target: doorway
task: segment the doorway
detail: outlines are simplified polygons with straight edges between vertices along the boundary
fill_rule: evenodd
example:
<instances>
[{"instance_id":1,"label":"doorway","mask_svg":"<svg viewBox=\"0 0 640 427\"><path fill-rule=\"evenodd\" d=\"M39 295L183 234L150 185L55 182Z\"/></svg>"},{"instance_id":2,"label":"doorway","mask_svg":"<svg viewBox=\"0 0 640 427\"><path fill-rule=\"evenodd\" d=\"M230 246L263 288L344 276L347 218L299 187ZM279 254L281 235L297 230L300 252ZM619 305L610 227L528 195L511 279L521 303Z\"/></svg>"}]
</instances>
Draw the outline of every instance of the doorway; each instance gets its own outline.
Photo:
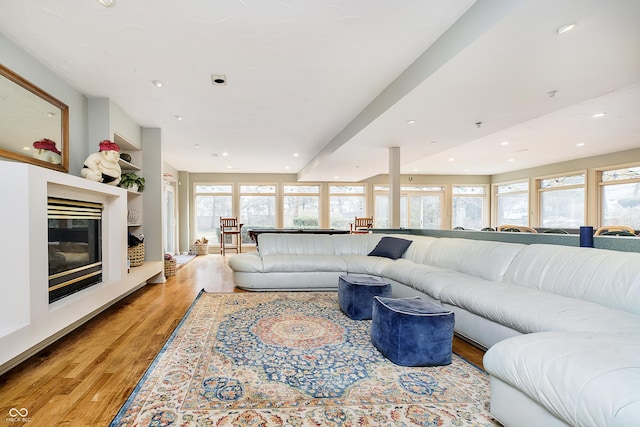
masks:
<instances>
[{"instance_id":1,"label":"doorway","mask_svg":"<svg viewBox=\"0 0 640 427\"><path fill-rule=\"evenodd\" d=\"M177 255L176 248L177 235L176 220L176 192L173 183L167 182L163 182L163 214L164 222L163 231L164 253L173 255Z\"/></svg>"}]
</instances>

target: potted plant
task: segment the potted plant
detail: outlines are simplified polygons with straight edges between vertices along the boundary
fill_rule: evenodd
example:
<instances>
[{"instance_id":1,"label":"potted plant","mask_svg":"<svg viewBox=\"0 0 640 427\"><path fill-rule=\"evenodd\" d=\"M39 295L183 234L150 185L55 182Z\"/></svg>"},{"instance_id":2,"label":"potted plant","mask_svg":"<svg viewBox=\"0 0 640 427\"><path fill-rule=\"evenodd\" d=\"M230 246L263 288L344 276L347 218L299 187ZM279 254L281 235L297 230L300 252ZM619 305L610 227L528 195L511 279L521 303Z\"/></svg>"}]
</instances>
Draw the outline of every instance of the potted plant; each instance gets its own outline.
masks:
<instances>
[{"instance_id":1,"label":"potted plant","mask_svg":"<svg viewBox=\"0 0 640 427\"><path fill-rule=\"evenodd\" d=\"M142 192L144 188L145 184L145 179L139 176L133 172L130 172L121 174L121 180L119 184L120 187L129 189L129 190Z\"/></svg>"}]
</instances>

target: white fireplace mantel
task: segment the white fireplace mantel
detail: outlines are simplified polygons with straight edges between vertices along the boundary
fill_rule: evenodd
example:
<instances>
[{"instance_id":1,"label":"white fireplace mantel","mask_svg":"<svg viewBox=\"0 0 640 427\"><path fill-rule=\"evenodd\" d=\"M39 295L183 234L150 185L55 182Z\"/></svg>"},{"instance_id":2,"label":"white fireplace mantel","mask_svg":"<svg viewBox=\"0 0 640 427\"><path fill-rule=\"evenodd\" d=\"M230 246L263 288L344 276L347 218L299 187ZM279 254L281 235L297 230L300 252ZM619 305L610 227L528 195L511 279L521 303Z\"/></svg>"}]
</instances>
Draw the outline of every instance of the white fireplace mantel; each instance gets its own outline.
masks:
<instances>
[{"instance_id":1,"label":"white fireplace mantel","mask_svg":"<svg viewBox=\"0 0 640 427\"><path fill-rule=\"evenodd\" d=\"M127 192L123 189L32 165L14 162L0 161L0 193L2 200L0 211L0 228L3 242L0 246L0 270L3 276L0 282L0 300L3 306L0 312L0 374L9 369L83 323L115 302L142 286L149 280L162 275L163 267L162 262L154 261L148 262L127 272ZM104 206L102 224L103 278L101 283L49 304L48 299L47 200L51 196L100 203Z\"/></svg>"}]
</instances>

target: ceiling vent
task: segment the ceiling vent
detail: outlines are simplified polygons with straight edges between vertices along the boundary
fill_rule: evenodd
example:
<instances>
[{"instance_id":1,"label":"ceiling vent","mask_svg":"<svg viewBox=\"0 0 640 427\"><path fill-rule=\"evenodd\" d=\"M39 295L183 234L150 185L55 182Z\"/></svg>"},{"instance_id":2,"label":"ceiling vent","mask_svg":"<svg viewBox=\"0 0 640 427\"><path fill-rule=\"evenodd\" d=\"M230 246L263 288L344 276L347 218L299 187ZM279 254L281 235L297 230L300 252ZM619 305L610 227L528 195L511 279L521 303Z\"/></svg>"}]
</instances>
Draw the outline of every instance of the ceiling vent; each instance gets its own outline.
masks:
<instances>
[{"instance_id":1,"label":"ceiling vent","mask_svg":"<svg viewBox=\"0 0 640 427\"><path fill-rule=\"evenodd\" d=\"M212 74L211 76L211 80L213 85L226 85L227 83L227 79L226 75L222 74Z\"/></svg>"}]
</instances>

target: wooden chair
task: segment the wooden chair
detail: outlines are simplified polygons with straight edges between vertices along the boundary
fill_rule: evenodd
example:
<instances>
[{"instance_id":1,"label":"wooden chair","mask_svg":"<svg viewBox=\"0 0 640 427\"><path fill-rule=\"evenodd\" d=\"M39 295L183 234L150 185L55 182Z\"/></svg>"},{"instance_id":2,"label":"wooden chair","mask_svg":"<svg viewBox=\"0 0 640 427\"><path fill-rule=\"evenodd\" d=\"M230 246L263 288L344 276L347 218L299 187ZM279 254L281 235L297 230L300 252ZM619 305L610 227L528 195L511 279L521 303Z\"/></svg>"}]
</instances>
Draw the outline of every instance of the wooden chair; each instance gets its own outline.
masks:
<instances>
[{"instance_id":1,"label":"wooden chair","mask_svg":"<svg viewBox=\"0 0 640 427\"><path fill-rule=\"evenodd\" d=\"M368 234L373 227L373 217L355 217L354 223L350 223L350 234Z\"/></svg>"},{"instance_id":2,"label":"wooden chair","mask_svg":"<svg viewBox=\"0 0 640 427\"><path fill-rule=\"evenodd\" d=\"M622 226L612 225L610 226L605 226L598 228L594 234L594 236L605 235L625 236L634 237L638 237L635 232L634 228L627 226Z\"/></svg>"},{"instance_id":3,"label":"wooden chair","mask_svg":"<svg viewBox=\"0 0 640 427\"><path fill-rule=\"evenodd\" d=\"M543 231L543 233L550 234L563 234L567 235L570 234L569 232L563 229L557 229L553 228L555 229L547 229Z\"/></svg>"},{"instance_id":4,"label":"wooden chair","mask_svg":"<svg viewBox=\"0 0 640 427\"><path fill-rule=\"evenodd\" d=\"M237 217L220 217L220 253L224 256L227 249L235 249L237 253L241 253L242 242L241 229L243 225L238 223ZM226 236L230 236L231 244L226 244ZM233 244L235 235L235 244Z\"/></svg>"},{"instance_id":5,"label":"wooden chair","mask_svg":"<svg viewBox=\"0 0 640 427\"><path fill-rule=\"evenodd\" d=\"M497 231L508 232L520 232L537 233L537 231L533 228L527 226L515 225L511 225L507 224L505 225L501 225L497 227Z\"/></svg>"}]
</instances>

